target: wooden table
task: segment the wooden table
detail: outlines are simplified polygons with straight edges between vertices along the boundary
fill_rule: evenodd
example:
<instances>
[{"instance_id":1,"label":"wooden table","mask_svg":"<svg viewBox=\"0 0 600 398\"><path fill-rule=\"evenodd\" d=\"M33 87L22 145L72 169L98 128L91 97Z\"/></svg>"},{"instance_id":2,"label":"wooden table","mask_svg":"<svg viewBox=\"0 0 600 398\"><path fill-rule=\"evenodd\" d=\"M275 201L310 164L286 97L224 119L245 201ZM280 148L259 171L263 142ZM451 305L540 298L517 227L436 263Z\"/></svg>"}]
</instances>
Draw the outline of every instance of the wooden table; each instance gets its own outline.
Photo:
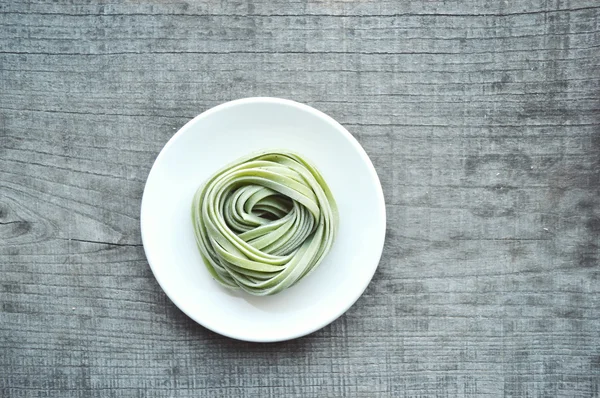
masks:
<instances>
[{"instance_id":1,"label":"wooden table","mask_svg":"<svg viewBox=\"0 0 600 398\"><path fill-rule=\"evenodd\" d=\"M600 387L600 3L592 0L498 1L296 0L212 1L10 1L0 3L0 396L5 397L497 397L599 397ZM186 317L166 298L147 265L140 239L139 210L145 180L155 156L178 128L202 111L228 100L253 96L284 97L307 103L335 117L357 137L375 164L385 192L388 216L386 245L379 269L363 297L340 319L313 335L286 343L256 344L234 341L209 332Z\"/></svg>"}]
</instances>

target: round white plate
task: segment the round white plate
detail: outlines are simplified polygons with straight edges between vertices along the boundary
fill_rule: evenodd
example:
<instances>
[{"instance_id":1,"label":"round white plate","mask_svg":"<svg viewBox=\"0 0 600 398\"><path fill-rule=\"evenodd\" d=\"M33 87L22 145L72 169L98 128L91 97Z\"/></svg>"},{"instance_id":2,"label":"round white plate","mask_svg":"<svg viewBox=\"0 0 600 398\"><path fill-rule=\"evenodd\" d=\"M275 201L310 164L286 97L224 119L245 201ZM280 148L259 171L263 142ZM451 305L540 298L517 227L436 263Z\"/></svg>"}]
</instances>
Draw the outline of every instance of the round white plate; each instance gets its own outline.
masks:
<instances>
[{"instance_id":1,"label":"round white plate","mask_svg":"<svg viewBox=\"0 0 600 398\"><path fill-rule=\"evenodd\" d=\"M346 129L330 117L311 107L292 101L274 98L247 98L226 103L206 111L189 122L174 135L159 154L148 176L141 204L141 232L144 249L151 268L162 289L181 310L198 323L215 332L236 339L259 342L274 342L300 337L322 328L343 314L363 293L378 266L383 247L386 226L385 203L378 176L365 151ZM256 297L221 287L207 271L196 246L190 215L192 198L198 186L218 169L247 154L262 149L291 149L314 163L330 187L339 207L339 232L332 249L317 269L294 286L274 296Z\"/></svg>"}]
</instances>

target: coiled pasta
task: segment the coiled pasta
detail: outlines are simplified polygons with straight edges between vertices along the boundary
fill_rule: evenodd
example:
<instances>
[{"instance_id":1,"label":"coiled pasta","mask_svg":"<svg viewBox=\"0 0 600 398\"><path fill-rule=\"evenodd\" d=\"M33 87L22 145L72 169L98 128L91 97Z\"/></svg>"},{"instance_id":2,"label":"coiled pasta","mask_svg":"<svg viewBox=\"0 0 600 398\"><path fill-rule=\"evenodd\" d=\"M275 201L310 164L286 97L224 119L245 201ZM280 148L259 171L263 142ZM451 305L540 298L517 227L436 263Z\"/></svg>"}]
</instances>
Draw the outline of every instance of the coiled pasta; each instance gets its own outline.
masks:
<instances>
[{"instance_id":1,"label":"coiled pasta","mask_svg":"<svg viewBox=\"0 0 600 398\"><path fill-rule=\"evenodd\" d=\"M192 202L192 221L197 244L207 269L218 282L227 287L241 289L252 295L269 295L277 293L293 285L317 267L331 248L335 238L339 221L337 205L329 188L316 168L300 155L284 150L259 152L242 158L218 171L197 189Z\"/></svg>"}]
</instances>

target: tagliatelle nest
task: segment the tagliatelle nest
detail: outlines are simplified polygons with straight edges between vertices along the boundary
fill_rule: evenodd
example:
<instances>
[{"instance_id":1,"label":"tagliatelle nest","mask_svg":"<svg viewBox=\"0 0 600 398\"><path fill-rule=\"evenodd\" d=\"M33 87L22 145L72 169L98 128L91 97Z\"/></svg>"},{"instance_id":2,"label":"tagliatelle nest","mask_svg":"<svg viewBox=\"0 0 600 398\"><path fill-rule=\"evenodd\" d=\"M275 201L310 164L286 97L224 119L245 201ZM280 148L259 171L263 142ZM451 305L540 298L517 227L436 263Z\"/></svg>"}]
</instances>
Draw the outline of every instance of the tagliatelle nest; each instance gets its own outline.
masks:
<instances>
[{"instance_id":1,"label":"tagliatelle nest","mask_svg":"<svg viewBox=\"0 0 600 398\"><path fill-rule=\"evenodd\" d=\"M277 293L295 284L317 266L329 251L336 235L338 224L337 205L329 188L316 168L300 155L286 151L267 151L242 158L217 172L197 190L192 202L192 220L197 244L206 266L214 278L223 285L232 288L240 288L253 295L269 295Z\"/></svg>"}]
</instances>

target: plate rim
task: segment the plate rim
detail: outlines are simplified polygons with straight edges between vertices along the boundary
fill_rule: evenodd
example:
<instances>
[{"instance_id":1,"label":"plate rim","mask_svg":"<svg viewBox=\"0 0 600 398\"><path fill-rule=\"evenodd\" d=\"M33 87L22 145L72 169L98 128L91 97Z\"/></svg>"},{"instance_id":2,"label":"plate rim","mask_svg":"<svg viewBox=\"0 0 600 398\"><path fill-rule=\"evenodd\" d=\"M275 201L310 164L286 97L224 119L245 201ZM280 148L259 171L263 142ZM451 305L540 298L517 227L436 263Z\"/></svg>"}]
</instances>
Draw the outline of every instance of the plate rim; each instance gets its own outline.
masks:
<instances>
[{"instance_id":1,"label":"plate rim","mask_svg":"<svg viewBox=\"0 0 600 398\"><path fill-rule=\"evenodd\" d=\"M366 152L355 137L343 126L330 116L308 105L288 99L273 97L248 97L225 102L210 108L204 111L184 124L167 142L162 148L154 161L146 179L142 196L140 210L140 228L142 244L147 262L155 279L163 291L178 309L198 324L213 332L223 336L242 341L263 343L287 341L305 336L321 329L335 321L349 310L365 292L379 266L383 252L387 227L387 217L385 200L381 183L375 168ZM206 324L195 315L186 311L177 298L173 295L170 290L158 276L150 257L145 243L144 212L147 194L147 185L153 172L166 152L179 136L185 134L192 124L215 113L235 106L256 103L267 103L288 105L310 113L331 124L341 133L357 151L368 170L369 175L375 184L379 210L381 215L382 232L377 252L377 259L368 278L364 278L356 296L343 305L341 311L336 311L334 316L306 328L297 328L297 332L273 337L244 336L243 333L222 329L218 326Z\"/></svg>"}]
</instances>

